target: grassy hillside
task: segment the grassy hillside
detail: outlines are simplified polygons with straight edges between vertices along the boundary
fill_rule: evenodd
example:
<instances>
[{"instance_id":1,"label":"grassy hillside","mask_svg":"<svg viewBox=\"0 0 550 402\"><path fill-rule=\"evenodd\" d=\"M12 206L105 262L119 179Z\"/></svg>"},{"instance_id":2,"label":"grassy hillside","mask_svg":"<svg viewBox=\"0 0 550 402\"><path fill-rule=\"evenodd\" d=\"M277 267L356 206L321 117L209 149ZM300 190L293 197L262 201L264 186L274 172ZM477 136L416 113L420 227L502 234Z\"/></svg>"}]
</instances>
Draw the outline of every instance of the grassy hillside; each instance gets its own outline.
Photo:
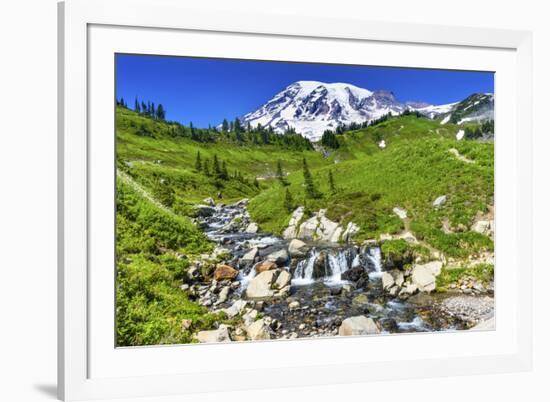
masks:
<instances>
[{"instance_id":1,"label":"grassy hillside","mask_svg":"<svg viewBox=\"0 0 550 402\"><path fill-rule=\"evenodd\" d=\"M302 157L307 157L313 167L326 164L321 155L313 150L300 150L273 145L235 144L223 138L215 142L198 142L186 137L173 136L173 126L167 123L150 119L125 108L117 108L117 168L127 173L139 183L156 194L168 191L173 193L177 209L189 204L195 204L207 197L216 197L220 192L222 197L221 201L228 202L257 195L260 190L252 183L256 176L261 184L264 177L273 176L276 171L277 161L281 161L286 171L300 168ZM230 179L221 181L194 168L198 152L201 156L201 160L211 164L215 155L221 163L225 162ZM242 179L232 178L237 171L242 175Z\"/></svg>"},{"instance_id":2,"label":"grassy hillside","mask_svg":"<svg viewBox=\"0 0 550 402\"><path fill-rule=\"evenodd\" d=\"M189 266L189 258L178 258L179 253L190 255L210 251L212 247L206 238L187 218L178 216L147 199L126 180L119 177L117 181L117 240L116 244L117 256L117 307L116 322L118 346L182 343L192 342L192 332L181 328L182 319L193 319L194 329L211 328L214 321L221 318L217 315L209 314L205 308L189 300L184 292L179 289L186 271Z\"/></svg>"},{"instance_id":3,"label":"grassy hillside","mask_svg":"<svg viewBox=\"0 0 550 402\"><path fill-rule=\"evenodd\" d=\"M468 141L458 141L454 138L458 128L453 125L443 125L428 119L410 116L391 119L379 125L347 133L339 138L340 147L331 153L325 166L312 168L311 172L322 195L318 200L305 198L302 171L296 171L288 177L289 189L296 206L305 204L310 213L320 208L328 208L327 217L345 224L351 220L362 228L356 239L376 238L382 233L398 233L405 228L405 223L391 211L395 206L408 210L411 231L419 238L451 256L462 257L474 252L492 248L492 242L485 236L469 232L446 234L442 231L443 220L447 219L453 227L460 225L469 226L478 211L485 212L493 197L493 144ZM253 198L250 208L251 213L264 229L279 232L286 226L290 215L284 204L282 188L275 186ZM434 209L432 203L439 195L447 195L448 201L442 208ZM448 150L454 149L474 163L466 163ZM329 170L333 175L336 189L333 193L329 187ZM386 148L381 150L377 143L383 139L386 143Z\"/></svg>"},{"instance_id":4,"label":"grassy hillside","mask_svg":"<svg viewBox=\"0 0 550 402\"><path fill-rule=\"evenodd\" d=\"M193 331L212 328L215 321L224 320L189 299L179 286L194 256L212 250L212 245L190 219L195 213L193 206L209 196L226 203L250 197L249 212L263 231L281 233L287 225L293 208L303 205L309 215L321 208L327 208L327 217L344 225L351 221L360 226L356 241L409 230L420 240L450 257L463 258L494 246L488 237L468 230L476 214L486 211L493 202L493 143L459 140L454 137L461 127L411 115L391 118L367 128L348 132L337 136L338 149L327 148L314 150L308 142L293 136L284 139L250 131L237 141L234 134L199 133L178 124L151 119L119 106L117 110L117 341L119 345L137 345L191 342ZM306 197L302 164L305 158L319 194L316 198ZM391 211L395 206L408 210L408 218L404 222ZM431 205L439 195L447 195L447 202L438 210ZM190 331L181 328L182 319L193 319L193 327ZM284 183L276 177L278 163L283 167ZM444 221L448 228L463 228L452 232L444 230ZM330 188L329 173L333 175L334 189ZM386 146L383 150L378 145L383 139ZM196 164L200 153L200 167Z\"/></svg>"}]
</instances>

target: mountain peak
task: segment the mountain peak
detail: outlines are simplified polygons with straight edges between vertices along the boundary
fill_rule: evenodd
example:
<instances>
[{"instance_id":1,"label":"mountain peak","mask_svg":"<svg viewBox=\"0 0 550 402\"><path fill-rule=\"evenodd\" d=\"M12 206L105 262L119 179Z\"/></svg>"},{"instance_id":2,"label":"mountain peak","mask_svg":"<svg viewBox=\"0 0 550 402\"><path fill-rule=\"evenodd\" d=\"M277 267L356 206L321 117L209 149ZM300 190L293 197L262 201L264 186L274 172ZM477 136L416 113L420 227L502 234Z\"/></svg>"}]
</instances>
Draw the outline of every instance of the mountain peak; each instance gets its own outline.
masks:
<instances>
[{"instance_id":1,"label":"mountain peak","mask_svg":"<svg viewBox=\"0 0 550 402\"><path fill-rule=\"evenodd\" d=\"M306 137L314 141L320 139L324 130L335 130L339 125L362 122L372 120L390 112L399 114L404 110L404 106L396 100L394 94L388 91L379 91L375 92L347 83L338 82L330 83L303 80L295 82L289 85L256 111L246 114L243 118L244 122L249 123L254 126L272 127L276 132L282 133L291 128Z\"/></svg>"}]
</instances>

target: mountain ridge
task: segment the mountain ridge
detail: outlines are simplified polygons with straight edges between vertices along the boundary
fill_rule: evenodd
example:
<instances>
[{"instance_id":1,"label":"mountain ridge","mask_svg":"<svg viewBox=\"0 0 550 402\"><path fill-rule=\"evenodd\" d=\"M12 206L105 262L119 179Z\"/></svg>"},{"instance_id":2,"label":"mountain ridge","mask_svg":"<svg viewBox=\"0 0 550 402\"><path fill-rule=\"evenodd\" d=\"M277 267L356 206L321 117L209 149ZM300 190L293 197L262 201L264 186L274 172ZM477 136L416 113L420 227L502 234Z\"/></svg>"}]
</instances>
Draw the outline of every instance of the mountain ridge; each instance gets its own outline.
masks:
<instances>
[{"instance_id":1,"label":"mountain ridge","mask_svg":"<svg viewBox=\"0 0 550 402\"><path fill-rule=\"evenodd\" d=\"M384 90L371 90L343 82L329 83L318 81L296 81L277 93L269 100L257 109L244 115L241 119L245 125L249 124L253 127L260 126L264 128L270 127L277 133L282 134L288 131L292 130L313 141L319 140L325 130L335 131L339 126L354 123L359 124L370 122L388 114L398 115L407 110L416 111L432 119L439 119L444 124L449 121L456 123L460 120L465 122L492 119L494 103L494 95L476 93L463 100L443 105L432 105L422 101L408 102L400 102L392 91ZM477 98L468 105L464 105L459 114L461 119L453 115L456 109L469 98L475 97L490 96L490 100ZM479 111L477 105L482 103L484 109L481 113L474 114Z\"/></svg>"}]
</instances>

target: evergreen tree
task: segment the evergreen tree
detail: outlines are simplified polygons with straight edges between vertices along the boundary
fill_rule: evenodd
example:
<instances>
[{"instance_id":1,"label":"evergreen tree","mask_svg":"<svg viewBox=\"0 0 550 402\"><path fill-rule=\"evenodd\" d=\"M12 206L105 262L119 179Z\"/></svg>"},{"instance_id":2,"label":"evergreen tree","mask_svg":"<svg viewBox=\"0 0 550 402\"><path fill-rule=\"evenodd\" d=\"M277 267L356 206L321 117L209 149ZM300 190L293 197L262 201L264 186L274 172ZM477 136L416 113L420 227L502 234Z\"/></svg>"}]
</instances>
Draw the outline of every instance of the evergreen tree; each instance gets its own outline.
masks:
<instances>
[{"instance_id":1,"label":"evergreen tree","mask_svg":"<svg viewBox=\"0 0 550 402\"><path fill-rule=\"evenodd\" d=\"M213 158L213 173L218 177L222 176L221 175L221 171L219 162L216 153Z\"/></svg>"},{"instance_id":2,"label":"evergreen tree","mask_svg":"<svg viewBox=\"0 0 550 402\"><path fill-rule=\"evenodd\" d=\"M147 109L147 104L146 106L145 102L142 101L141 104L141 111L142 113L146 113Z\"/></svg>"},{"instance_id":3,"label":"evergreen tree","mask_svg":"<svg viewBox=\"0 0 550 402\"><path fill-rule=\"evenodd\" d=\"M332 131L328 130L326 130L323 134L321 140L322 145L335 149L339 148L339 144L336 136Z\"/></svg>"},{"instance_id":4,"label":"evergreen tree","mask_svg":"<svg viewBox=\"0 0 550 402\"><path fill-rule=\"evenodd\" d=\"M139 101L138 100L136 96L135 101L134 108L135 112L140 113L141 110Z\"/></svg>"},{"instance_id":5,"label":"evergreen tree","mask_svg":"<svg viewBox=\"0 0 550 402\"><path fill-rule=\"evenodd\" d=\"M234 130L236 133L240 133L244 130L242 130L242 125L239 118L235 118L234 124Z\"/></svg>"},{"instance_id":6,"label":"evergreen tree","mask_svg":"<svg viewBox=\"0 0 550 402\"><path fill-rule=\"evenodd\" d=\"M332 171L333 170L329 170L329 172L328 176L330 192L333 194L336 193L336 190L333 176Z\"/></svg>"},{"instance_id":7,"label":"evergreen tree","mask_svg":"<svg viewBox=\"0 0 550 402\"><path fill-rule=\"evenodd\" d=\"M206 158L203 163L203 171L206 176L210 176L209 162Z\"/></svg>"},{"instance_id":8,"label":"evergreen tree","mask_svg":"<svg viewBox=\"0 0 550 402\"><path fill-rule=\"evenodd\" d=\"M224 132L228 132L229 130L229 124L227 120L227 119L224 118L223 122L222 123L222 131Z\"/></svg>"},{"instance_id":9,"label":"evergreen tree","mask_svg":"<svg viewBox=\"0 0 550 402\"><path fill-rule=\"evenodd\" d=\"M224 161L222 161L221 174L222 179L226 180L230 177L229 176L227 169L226 162Z\"/></svg>"},{"instance_id":10,"label":"evergreen tree","mask_svg":"<svg viewBox=\"0 0 550 402\"><path fill-rule=\"evenodd\" d=\"M306 197L313 198L319 198L321 194L317 190L315 185L311 174L308 167L306 159L304 157L303 162L303 171L305 191Z\"/></svg>"},{"instance_id":11,"label":"evergreen tree","mask_svg":"<svg viewBox=\"0 0 550 402\"><path fill-rule=\"evenodd\" d=\"M286 188L284 200L284 206L289 212L293 210L293 200L290 192L288 188Z\"/></svg>"},{"instance_id":12,"label":"evergreen tree","mask_svg":"<svg viewBox=\"0 0 550 402\"><path fill-rule=\"evenodd\" d=\"M276 177L280 182L282 184L286 186L287 184L282 168L282 164L280 160L277 161L277 166Z\"/></svg>"},{"instance_id":13,"label":"evergreen tree","mask_svg":"<svg viewBox=\"0 0 550 402\"><path fill-rule=\"evenodd\" d=\"M195 170L199 172L202 170L202 164L200 152L198 150L196 157L195 166Z\"/></svg>"},{"instance_id":14,"label":"evergreen tree","mask_svg":"<svg viewBox=\"0 0 550 402\"><path fill-rule=\"evenodd\" d=\"M152 102L151 105L151 109L150 116L154 118L156 117L156 110L154 102Z\"/></svg>"},{"instance_id":15,"label":"evergreen tree","mask_svg":"<svg viewBox=\"0 0 550 402\"><path fill-rule=\"evenodd\" d=\"M161 120L164 120L165 118L165 110L162 104L159 103L159 104L156 111L156 117Z\"/></svg>"}]
</instances>

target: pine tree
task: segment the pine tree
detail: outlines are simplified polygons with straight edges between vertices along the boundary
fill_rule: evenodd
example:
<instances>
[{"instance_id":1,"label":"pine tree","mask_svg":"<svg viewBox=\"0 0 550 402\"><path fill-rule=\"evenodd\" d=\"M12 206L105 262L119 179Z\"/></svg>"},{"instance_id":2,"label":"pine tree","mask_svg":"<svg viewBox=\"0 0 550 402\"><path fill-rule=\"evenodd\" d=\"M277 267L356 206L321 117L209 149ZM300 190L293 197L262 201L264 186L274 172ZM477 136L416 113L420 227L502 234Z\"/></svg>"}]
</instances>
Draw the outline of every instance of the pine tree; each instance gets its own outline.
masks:
<instances>
[{"instance_id":1,"label":"pine tree","mask_svg":"<svg viewBox=\"0 0 550 402\"><path fill-rule=\"evenodd\" d=\"M152 102L151 105L151 109L150 116L154 118L156 117L156 110L154 102Z\"/></svg>"},{"instance_id":2,"label":"pine tree","mask_svg":"<svg viewBox=\"0 0 550 402\"><path fill-rule=\"evenodd\" d=\"M165 118L165 110L162 104L159 103L159 104L156 111L156 117L161 120L164 120Z\"/></svg>"},{"instance_id":3,"label":"pine tree","mask_svg":"<svg viewBox=\"0 0 550 402\"><path fill-rule=\"evenodd\" d=\"M293 200L290 192L288 188L286 188L284 202L284 206L289 212L293 210Z\"/></svg>"},{"instance_id":4,"label":"pine tree","mask_svg":"<svg viewBox=\"0 0 550 402\"><path fill-rule=\"evenodd\" d=\"M213 158L213 172L218 178L221 174L221 171L218 159L216 153Z\"/></svg>"},{"instance_id":5,"label":"pine tree","mask_svg":"<svg viewBox=\"0 0 550 402\"><path fill-rule=\"evenodd\" d=\"M242 125L239 118L235 118L234 125L234 131L237 133L241 133L242 131Z\"/></svg>"},{"instance_id":6,"label":"pine tree","mask_svg":"<svg viewBox=\"0 0 550 402\"><path fill-rule=\"evenodd\" d=\"M222 131L224 132L228 132L229 130L229 124L227 120L227 119L224 118L223 122L222 123Z\"/></svg>"},{"instance_id":7,"label":"pine tree","mask_svg":"<svg viewBox=\"0 0 550 402\"><path fill-rule=\"evenodd\" d=\"M147 104L146 106L145 102L142 101L141 104L141 113L146 113L147 108Z\"/></svg>"},{"instance_id":8,"label":"pine tree","mask_svg":"<svg viewBox=\"0 0 550 402\"><path fill-rule=\"evenodd\" d=\"M277 161L277 166L276 177L280 182L282 184L286 186L287 184L282 168L282 164L280 160Z\"/></svg>"},{"instance_id":9,"label":"pine tree","mask_svg":"<svg viewBox=\"0 0 550 402\"><path fill-rule=\"evenodd\" d=\"M141 110L139 101L138 100L136 96L135 101L134 108L135 112L140 113Z\"/></svg>"},{"instance_id":10,"label":"pine tree","mask_svg":"<svg viewBox=\"0 0 550 402\"><path fill-rule=\"evenodd\" d=\"M222 179L227 180L229 177L228 171L227 169L226 162L224 161L222 161L221 174Z\"/></svg>"},{"instance_id":11,"label":"pine tree","mask_svg":"<svg viewBox=\"0 0 550 402\"><path fill-rule=\"evenodd\" d=\"M207 159L205 159L203 163L203 171L206 176L210 176L211 175L209 167L209 163Z\"/></svg>"},{"instance_id":12,"label":"pine tree","mask_svg":"<svg viewBox=\"0 0 550 402\"><path fill-rule=\"evenodd\" d=\"M337 193L336 192L336 190L333 176L332 171L333 170L329 170L329 172L328 176L330 192L333 194Z\"/></svg>"},{"instance_id":13,"label":"pine tree","mask_svg":"<svg viewBox=\"0 0 550 402\"><path fill-rule=\"evenodd\" d=\"M195 170L199 172L202 170L202 164L200 152L198 150L196 157L195 166Z\"/></svg>"},{"instance_id":14,"label":"pine tree","mask_svg":"<svg viewBox=\"0 0 550 402\"><path fill-rule=\"evenodd\" d=\"M306 159L304 157L303 162L303 171L305 190L306 197L313 198L319 198L320 194L316 188L311 174L308 167Z\"/></svg>"}]
</instances>

